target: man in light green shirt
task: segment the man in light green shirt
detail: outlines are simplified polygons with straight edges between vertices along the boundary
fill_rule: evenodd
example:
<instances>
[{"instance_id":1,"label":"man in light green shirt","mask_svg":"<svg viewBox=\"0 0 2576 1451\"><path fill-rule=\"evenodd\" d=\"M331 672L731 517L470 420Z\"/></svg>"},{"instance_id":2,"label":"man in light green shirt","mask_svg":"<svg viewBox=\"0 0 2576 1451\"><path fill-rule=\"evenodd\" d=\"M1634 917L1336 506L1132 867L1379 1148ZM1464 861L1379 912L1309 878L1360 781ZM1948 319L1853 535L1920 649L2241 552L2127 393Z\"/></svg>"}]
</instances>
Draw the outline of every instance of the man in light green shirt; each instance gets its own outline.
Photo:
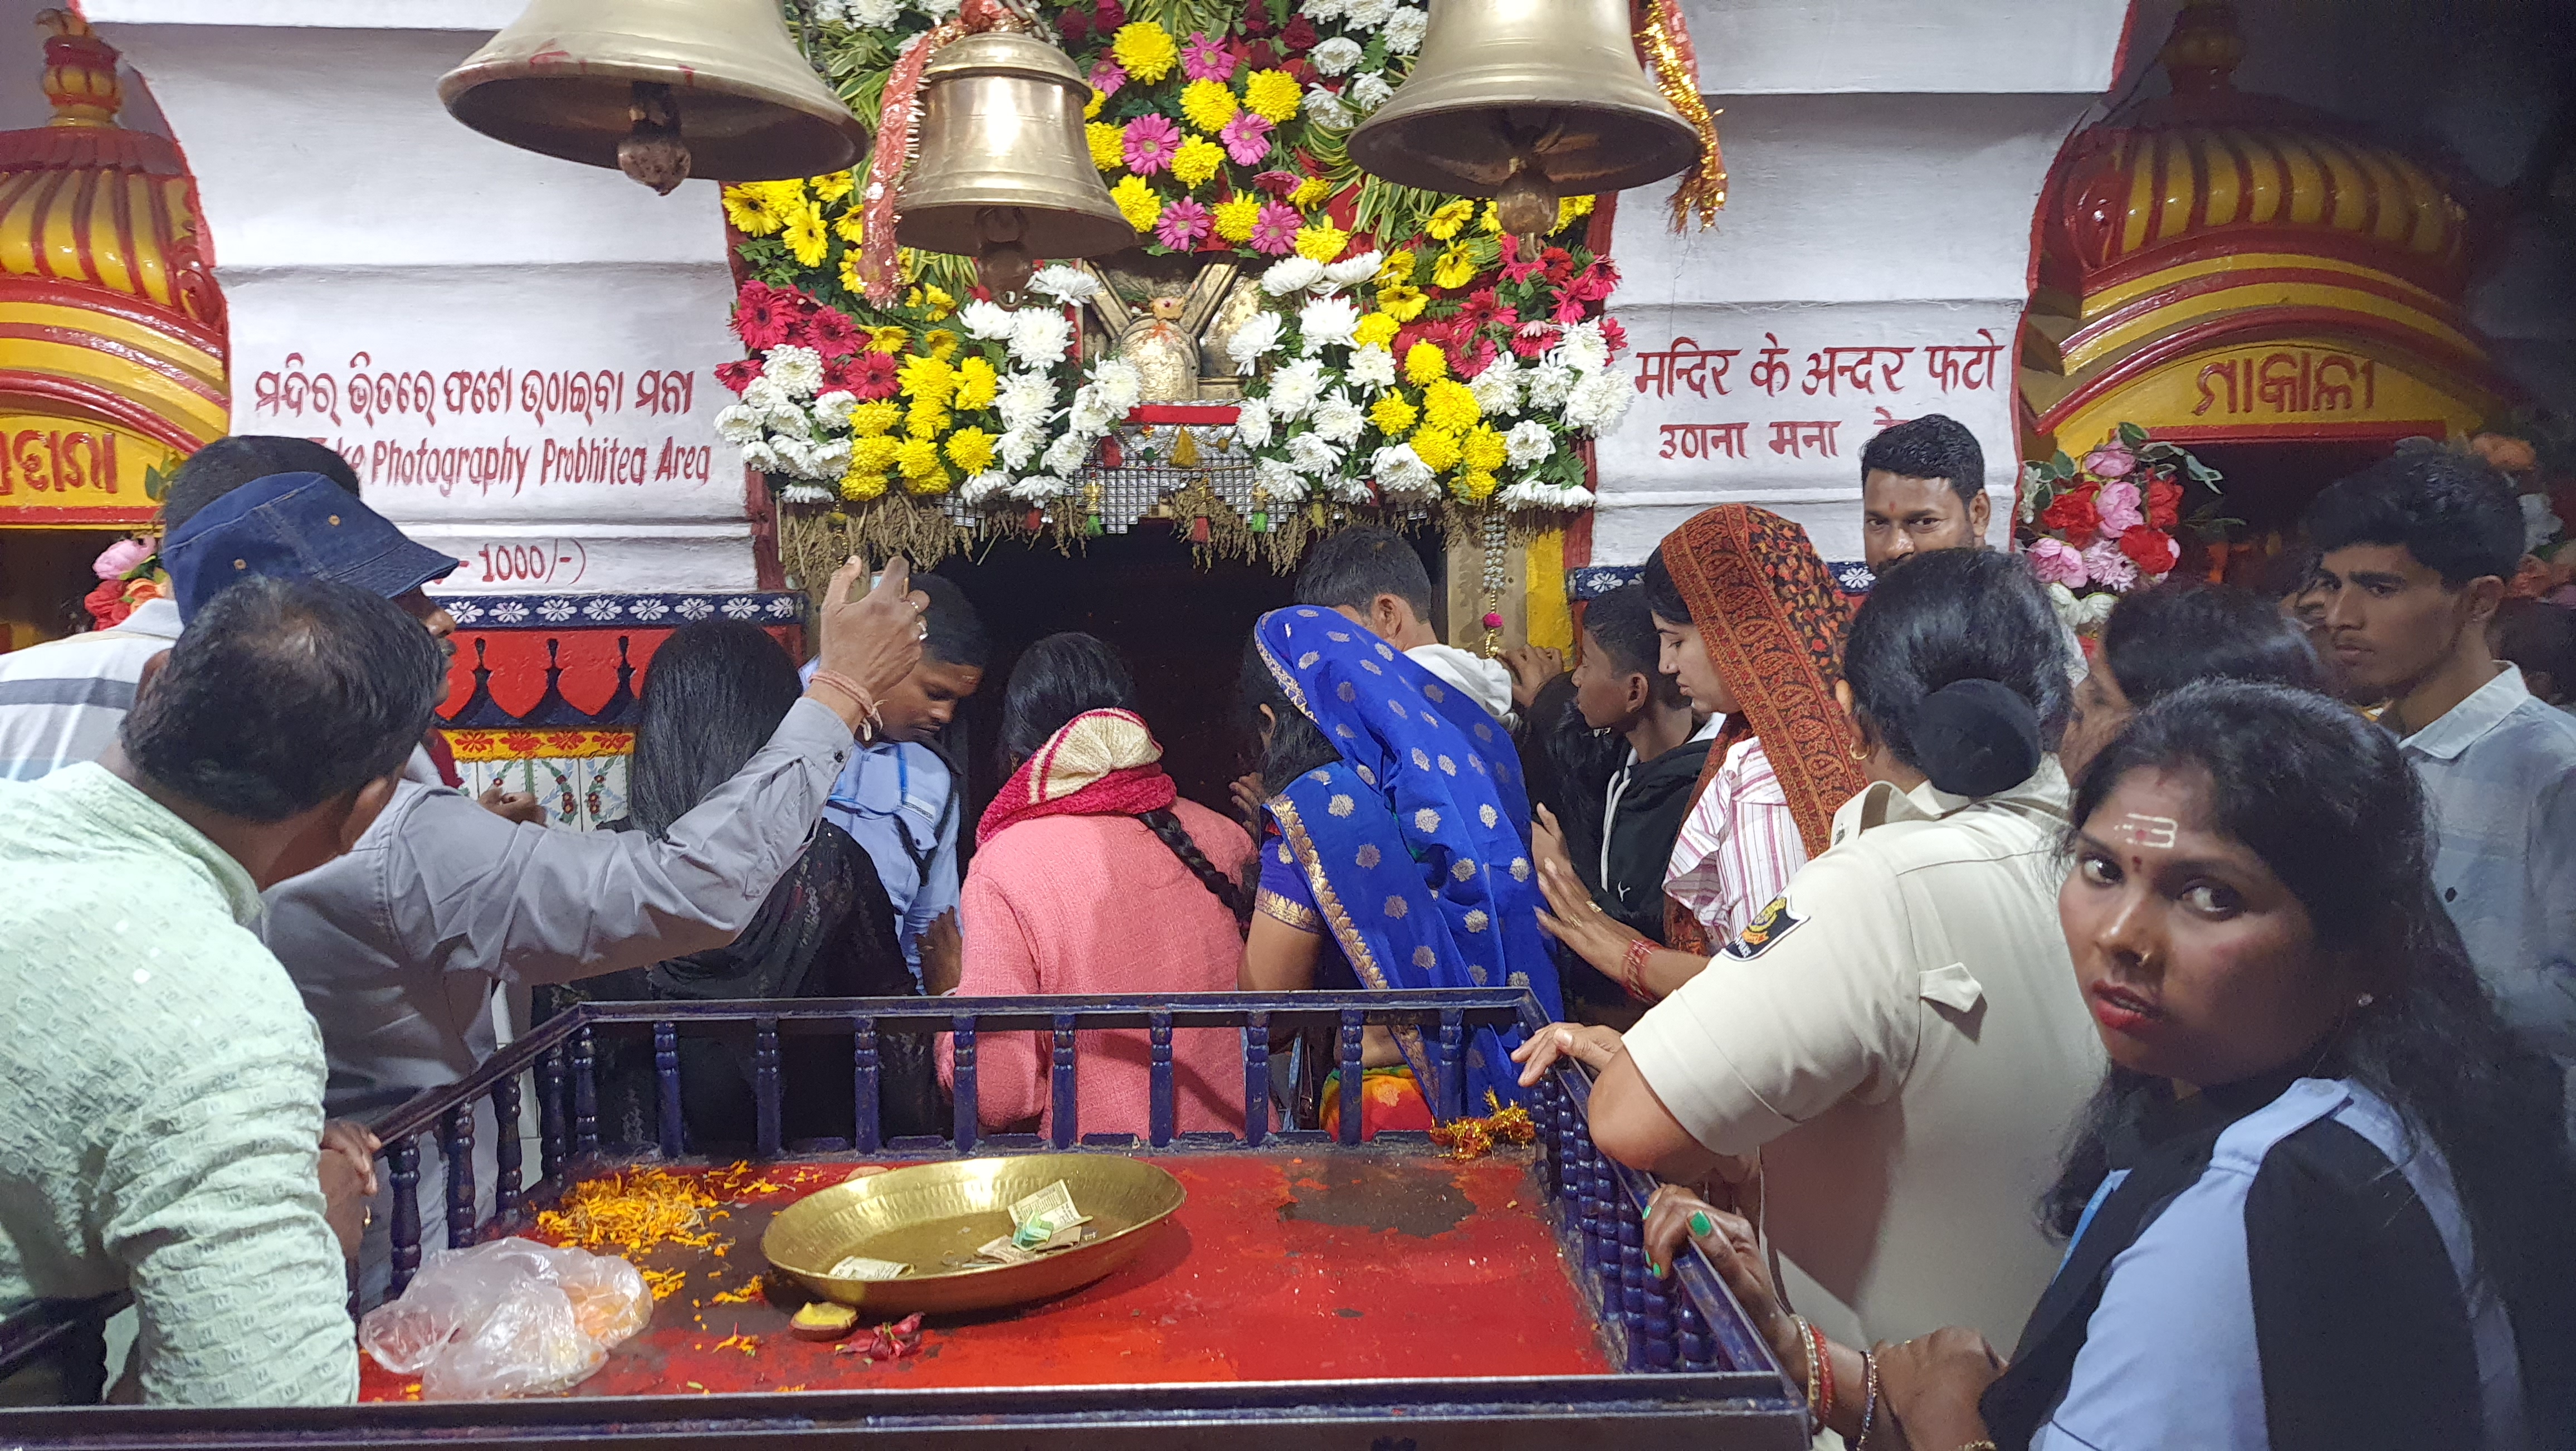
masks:
<instances>
[{"instance_id":1,"label":"man in light green shirt","mask_svg":"<svg viewBox=\"0 0 2576 1451\"><path fill-rule=\"evenodd\" d=\"M326 1221L317 1172L325 1066L319 1035L293 984L253 931L262 889L340 856L384 806L444 687L444 660L426 632L388 599L341 583L253 578L222 592L191 624L101 760L0 791L0 1018L11 1030L0 1038L0 1313L130 1289L140 1312L134 1367L145 1402L189 1406L345 1403L355 1399L357 1363L341 1249Z\"/></svg>"}]
</instances>

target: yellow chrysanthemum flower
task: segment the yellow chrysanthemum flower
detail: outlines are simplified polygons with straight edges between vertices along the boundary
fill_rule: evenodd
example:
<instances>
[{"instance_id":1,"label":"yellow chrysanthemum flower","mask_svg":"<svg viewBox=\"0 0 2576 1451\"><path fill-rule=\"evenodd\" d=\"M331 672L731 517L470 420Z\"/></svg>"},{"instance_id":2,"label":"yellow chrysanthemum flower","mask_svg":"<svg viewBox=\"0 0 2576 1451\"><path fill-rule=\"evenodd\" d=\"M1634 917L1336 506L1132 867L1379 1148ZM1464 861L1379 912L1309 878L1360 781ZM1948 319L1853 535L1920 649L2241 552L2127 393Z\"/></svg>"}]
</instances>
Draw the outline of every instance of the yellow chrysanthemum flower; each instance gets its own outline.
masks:
<instances>
[{"instance_id":1,"label":"yellow chrysanthemum flower","mask_svg":"<svg viewBox=\"0 0 2576 1451\"><path fill-rule=\"evenodd\" d=\"M928 439L910 438L898 444L895 454L896 465L907 479L919 478L940 470L937 442Z\"/></svg>"},{"instance_id":2,"label":"yellow chrysanthemum flower","mask_svg":"<svg viewBox=\"0 0 2576 1451\"><path fill-rule=\"evenodd\" d=\"M901 393L908 398L933 400L943 407L953 394L955 384L954 371L945 360L922 351L903 358L898 367L898 382Z\"/></svg>"},{"instance_id":3,"label":"yellow chrysanthemum flower","mask_svg":"<svg viewBox=\"0 0 2576 1451\"><path fill-rule=\"evenodd\" d=\"M935 464L929 473L918 477L906 475L905 487L908 492L917 496L932 496L947 492L954 481L945 467Z\"/></svg>"},{"instance_id":4,"label":"yellow chrysanthemum flower","mask_svg":"<svg viewBox=\"0 0 2576 1451\"><path fill-rule=\"evenodd\" d=\"M1496 490L1499 481L1492 471L1470 469L1462 472L1451 484L1453 494L1465 503L1481 503L1491 497Z\"/></svg>"},{"instance_id":5,"label":"yellow chrysanthemum flower","mask_svg":"<svg viewBox=\"0 0 2576 1451\"><path fill-rule=\"evenodd\" d=\"M865 280L859 273L860 247L854 244L844 249L838 264L838 277L843 289L855 295L865 292Z\"/></svg>"},{"instance_id":6,"label":"yellow chrysanthemum flower","mask_svg":"<svg viewBox=\"0 0 2576 1451\"><path fill-rule=\"evenodd\" d=\"M818 201L825 203L837 202L849 196L855 188L854 176L850 170L845 169L809 179L807 186Z\"/></svg>"},{"instance_id":7,"label":"yellow chrysanthemum flower","mask_svg":"<svg viewBox=\"0 0 2576 1451\"><path fill-rule=\"evenodd\" d=\"M919 441L934 440L948 429L951 422L950 410L943 404L929 399L920 399L911 404L907 411L905 433L908 440Z\"/></svg>"},{"instance_id":8,"label":"yellow chrysanthemum flower","mask_svg":"<svg viewBox=\"0 0 2576 1451\"><path fill-rule=\"evenodd\" d=\"M1163 208L1163 200L1143 178L1132 174L1121 179L1110 191L1113 202L1135 231L1145 233L1152 229Z\"/></svg>"},{"instance_id":9,"label":"yellow chrysanthemum flower","mask_svg":"<svg viewBox=\"0 0 2576 1451\"><path fill-rule=\"evenodd\" d=\"M1398 323L1408 323L1419 317L1428 305L1428 297L1421 290L1406 283L1397 282L1381 286L1377 294L1378 306Z\"/></svg>"},{"instance_id":10,"label":"yellow chrysanthemum flower","mask_svg":"<svg viewBox=\"0 0 2576 1451\"><path fill-rule=\"evenodd\" d=\"M1478 270L1474 254L1464 243L1452 245L1441 254L1433 269L1433 281L1439 288L1451 290L1462 288L1474 278Z\"/></svg>"},{"instance_id":11,"label":"yellow chrysanthemum flower","mask_svg":"<svg viewBox=\"0 0 2576 1451\"><path fill-rule=\"evenodd\" d=\"M1446 473L1459 462L1462 453L1459 435L1450 431L1426 425L1415 432L1409 440L1415 452L1435 474Z\"/></svg>"},{"instance_id":12,"label":"yellow chrysanthemum flower","mask_svg":"<svg viewBox=\"0 0 2576 1451\"><path fill-rule=\"evenodd\" d=\"M1085 140L1095 168L1103 172L1116 172L1124 167L1123 131L1118 125L1094 121L1085 125Z\"/></svg>"},{"instance_id":13,"label":"yellow chrysanthemum flower","mask_svg":"<svg viewBox=\"0 0 2576 1451\"><path fill-rule=\"evenodd\" d=\"M1481 406L1470 388L1454 380L1443 379L1424 386L1423 412L1426 426L1453 434L1462 434L1477 423L1481 416Z\"/></svg>"},{"instance_id":14,"label":"yellow chrysanthemum flower","mask_svg":"<svg viewBox=\"0 0 2576 1451\"><path fill-rule=\"evenodd\" d=\"M1400 437L1412 429L1418 417L1418 410L1398 391L1391 390L1377 401L1369 411L1369 420L1388 438Z\"/></svg>"},{"instance_id":15,"label":"yellow chrysanthemum flower","mask_svg":"<svg viewBox=\"0 0 2576 1451\"><path fill-rule=\"evenodd\" d=\"M886 492L890 481L884 472L861 472L853 470L846 473L840 483L840 495L845 501L862 502L881 496Z\"/></svg>"},{"instance_id":16,"label":"yellow chrysanthemum flower","mask_svg":"<svg viewBox=\"0 0 2576 1451\"><path fill-rule=\"evenodd\" d=\"M1334 191L1331 183L1319 177L1307 177L1289 197L1290 203L1301 211L1309 210L1323 202Z\"/></svg>"},{"instance_id":17,"label":"yellow chrysanthemum flower","mask_svg":"<svg viewBox=\"0 0 2576 1451\"><path fill-rule=\"evenodd\" d=\"M1319 263L1330 263L1339 259L1349 243L1350 235L1326 221L1313 223L1300 228L1295 243L1296 254Z\"/></svg>"},{"instance_id":18,"label":"yellow chrysanthemum flower","mask_svg":"<svg viewBox=\"0 0 2576 1451\"><path fill-rule=\"evenodd\" d=\"M722 201L729 224L746 236L760 237L776 234L785 224L785 219L772 210L765 184L726 186L722 193Z\"/></svg>"},{"instance_id":19,"label":"yellow chrysanthemum flower","mask_svg":"<svg viewBox=\"0 0 2576 1451\"><path fill-rule=\"evenodd\" d=\"M1400 249L1386 255L1376 279L1379 286L1383 287L1411 283L1418 261L1416 254L1410 249Z\"/></svg>"},{"instance_id":20,"label":"yellow chrysanthemum flower","mask_svg":"<svg viewBox=\"0 0 2576 1451\"><path fill-rule=\"evenodd\" d=\"M1260 204L1258 196L1240 194L1214 204L1211 210L1214 229L1218 237L1228 242L1241 243L1249 239L1257 223Z\"/></svg>"},{"instance_id":21,"label":"yellow chrysanthemum flower","mask_svg":"<svg viewBox=\"0 0 2576 1451\"><path fill-rule=\"evenodd\" d=\"M1422 385L1446 378L1448 372L1446 355L1438 345L1428 342L1417 342L1407 351L1402 362L1406 380L1417 385Z\"/></svg>"},{"instance_id":22,"label":"yellow chrysanthemum flower","mask_svg":"<svg viewBox=\"0 0 2576 1451\"><path fill-rule=\"evenodd\" d=\"M1502 231L1497 204L1488 200L1482 209L1479 224L1482 230L1490 234L1499 235Z\"/></svg>"},{"instance_id":23,"label":"yellow chrysanthemum flower","mask_svg":"<svg viewBox=\"0 0 2576 1451\"><path fill-rule=\"evenodd\" d=\"M962 472L969 475L984 472L990 468L995 458L995 437L977 425L960 428L948 435L944 450L948 459Z\"/></svg>"},{"instance_id":24,"label":"yellow chrysanthemum flower","mask_svg":"<svg viewBox=\"0 0 2576 1451\"><path fill-rule=\"evenodd\" d=\"M916 286L907 293L906 306L923 312L932 321L946 319L955 309L955 299L944 290L935 286Z\"/></svg>"},{"instance_id":25,"label":"yellow chrysanthemum flower","mask_svg":"<svg viewBox=\"0 0 2576 1451\"><path fill-rule=\"evenodd\" d=\"M954 406L961 411L976 411L988 408L993 404L998 390L998 373L984 357L969 355L956 364L958 380ZM981 472L979 468L968 472Z\"/></svg>"},{"instance_id":26,"label":"yellow chrysanthemum flower","mask_svg":"<svg viewBox=\"0 0 2576 1451\"><path fill-rule=\"evenodd\" d=\"M1171 163L1172 173L1186 187L1194 191L1218 174L1227 158L1222 147L1204 137L1192 136L1182 142Z\"/></svg>"},{"instance_id":27,"label":"yellow chrysanthemum flower","mask_svg":"<svg viewBox=\"0 0 2576 1451\"><path fill-rule=\"evenodd\" d=\"M890 354L903 352L907 349L910 339L909 329L900 325L880 325L867 330L871 338L869 345L871 351Z\"/></svg>"},{"instance_id":28,"label":"yellow chrysanthemum flower","mask_svg":"<svg viewBox=\"0 0 2576 1451\"><path fill-rule=\"evenodd\" d=\"M1238 105L1234 94L1222 81L1193 80L1184 87L1180 100L1182 113L1192 126L1209 135L1214 135L1238 113Z\"/></svg>"},{"instance_id":29,"label":"yellow chrysanthemum flower","mask_svg":"<svg viewBox=\"0 0 2576 1451\"><path fill-rule=\"evenodd\" d=\"M1377 311L1363 315L1354 331L1354 346L1389 346L1399 329L1399 320L1386 311Z\"/></svg>"},{"instance_id":30,"label":"yellow chrysanthemum flower","mask_svg":"<svg viewBox=\"0 0 2576 1451\"><path fill-rule=\"evenodd\" d=\"M1490 426L1480 422L1466 434L1462 448L1463 461L1469 470L1491 473L1502 468L1506 460L1507 446L1505 436Z\"/></svg>"},{"instance_id":31,"label":"yellow chrysanthemum flower","mask_svg":"<svg viewBox=\"0 0 2576 1451\"><path fill-rule=\"evenodd\" d=\"M1275 123L1283 123L1297 115L1303 91L1294 77L1278 69L1263 69L1252 72L1245 81L1244 103L1247 108Z\"/></svg>"},{"instance_id":32,"label":"yellow chrysanthemum flower","mask_svg":"<svg viewBox=\"0 0 2576 1451\"><path fill-rule=\"evenodd\" d=\"M822 213L813 203L802 203L786 217L782 238L789 252L802 267L818 267L829 252L829 240Z\"/></svg>"},{"instance_id":33,"label":"yellow chrysanthemum flower","mask_svg":"<svg viewBox=\"0 0 2576 1451\"><path fill-rule=\"evenodd\" d=\"M1470 199L1458 198L1445 203L1434 211L1425 226L1426 233L1435 240L1446 241L1453 240L1474 216L1477 204Z\"/></svg>"},{"instance_id":34,"label":"yellow chrysanthemum flower","mask_svg":"<svg viewBox=\"0 0 2576 1451\"><path fill-rule=\"evenodd\" d=\"M931 330L924 334L922 341L922 351L944 362L954 362L961 340L955 331L942 328Z\"/></svg>"},{"instance_id":35,"label":"yellow chrysanthemum flower","mask_svg":"<svg viewBox=\"0 0 2576 1451\"><path fill-rule=\"evenodd\" d=\"M1575 221L1588 216L1594 211L1596 198L1591 195L1560 198L1556 229L1561 230Z\"/></svg>"},{"instance_id":36,"label":"yellow chrysanthemum flower","mask_svg":"<svg viewBox=\"0 0 2576 1451\"><path fill-rule=\"evenodd\" d=\"M1148 83L1158 82L1171 72L1179 58L1178 46L1164 28L1152 21L1133 21L1118 30L1110 48L1115 59L1135 79Z\"/></svg>"},{"instance_id":37,"label":"yellow chrysanthemum flower","mask_svg":"<svg viewBox=\"0 0 2576 1451\"><path fill-rule=\"evenodd\" d=\"M850 472L883 474L894 466L902 440L888 435L879 434L853 440ZM888 404L867 406L882 406L892 410L894 405Z\"/></svg>"},{"instance_id":38,"label":"yellow chrysanthemum flower","mask_svg":"<svg viewBox=\"0 0 2576 1451\"><path fill-rule=\"evenodd\" d=\"M1104 105L1107 98L1105 93L1095 88L1090 90L1084 113L1086 121L1096 119Z\"/></svg>"},{"instance_id":39,"label":"yellow chrysanthemum flower","mask_svg":"<svg viewBox=\"0 0 2576 1451\"><path fill-rule=\"evenodd\" d=\"M896 402L881 399L855 404L849 412L849 425L854 437L862 443L879 440L891 430L900 419L902 410ZM854 443L854 458L859 445ZM892 450L888 443L888 457Z\"/></svg>"}]
</instances>

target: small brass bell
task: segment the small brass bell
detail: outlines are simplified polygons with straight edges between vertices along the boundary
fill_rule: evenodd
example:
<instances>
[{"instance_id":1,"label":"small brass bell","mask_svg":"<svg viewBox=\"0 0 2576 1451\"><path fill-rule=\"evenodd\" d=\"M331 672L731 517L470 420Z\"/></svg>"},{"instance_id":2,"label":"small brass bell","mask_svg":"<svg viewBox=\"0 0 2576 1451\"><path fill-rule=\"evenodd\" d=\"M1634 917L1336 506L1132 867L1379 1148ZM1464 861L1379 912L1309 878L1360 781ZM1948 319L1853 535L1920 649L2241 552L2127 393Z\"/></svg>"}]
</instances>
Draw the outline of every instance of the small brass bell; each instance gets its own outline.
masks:
<instances>
[{"instance_id":1,"label":"small brass bell","mask_svg":"<svg viewBox=\"0 0 2576 1451\"><path fill-rule=\"evenodd\" d=\"M1430 0L1429 24L1421 54L1407 80L1349 137L1348 154L1361 169L1399 184L1456 195L1495 198L1501 227L1514 235L1533 236L1553 231L1560 197L1631 189L1684 171L1697 157L1698 135L1646 77L1631 41L1628 0Z\"/></svg>"},{"instance_id":2,"label":"small brass bell","mask_svg":"<svg viewBox=\"0 0 2576 1451\"><path fill-rule=\"evenodd\" d=\"M924 70L917 154L900 188L897 234L904 246L977 258L982 281L999 296L1014 296L1027 281L1038 258L1065 259L1102 255L1136 245L1137 234L1114 204L1085 145L1083 112L1090 86L1062 51L1035 36L996 31L963 36L942 48Z\"/></svg>"},{"instance_id":3,"label":"small brass bell","mask_svg":"<svg viewBox=\"0 0 2576 1451\"><path fill-rule=\"evenodd\" d=\"M541 154L620 170L665 194L691 175L729 182L807 178L852 167L868 152L868 131L812 70L787 35L777 0L532 0L520 18L438 82L439 97L460 122L486 135Z\"/></svg>"}]
</instances>

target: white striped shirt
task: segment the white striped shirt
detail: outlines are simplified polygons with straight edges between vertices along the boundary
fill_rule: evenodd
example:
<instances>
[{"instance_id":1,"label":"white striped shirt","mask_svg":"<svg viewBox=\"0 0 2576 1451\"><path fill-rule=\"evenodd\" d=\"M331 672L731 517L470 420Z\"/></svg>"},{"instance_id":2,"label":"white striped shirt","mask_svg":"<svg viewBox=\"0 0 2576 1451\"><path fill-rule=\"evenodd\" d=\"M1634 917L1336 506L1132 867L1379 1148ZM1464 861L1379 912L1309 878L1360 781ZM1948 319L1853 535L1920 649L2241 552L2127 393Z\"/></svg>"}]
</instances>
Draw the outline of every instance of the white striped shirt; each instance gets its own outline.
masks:
<instances>
[{"instance_id":1,"label":"white striped shirt","mask_svg":"<svg viewBox=\"0 0 2576 1451\"><path fill-rule=\"evenodd\" d=\"M35 780L65 767L94 760L117 736L148 661L173 646L181 631L176 603L166 598L147 601L118 626L0 655L0 779Z\"/></svg>"},{"instance_id":2,"label":"white striped shirt","mask_svg":"<svg viewBox=\"0 0 2576 1451\"><path fill-rule=\"evenodd\" d=\"M1665 892L1692 912L1717 945L1735 939L1754 916L1782 894L1809 858L1795 820L1758 737L1734 744L1682 826L1669 860Z\"/></svg>"}]
</instances>

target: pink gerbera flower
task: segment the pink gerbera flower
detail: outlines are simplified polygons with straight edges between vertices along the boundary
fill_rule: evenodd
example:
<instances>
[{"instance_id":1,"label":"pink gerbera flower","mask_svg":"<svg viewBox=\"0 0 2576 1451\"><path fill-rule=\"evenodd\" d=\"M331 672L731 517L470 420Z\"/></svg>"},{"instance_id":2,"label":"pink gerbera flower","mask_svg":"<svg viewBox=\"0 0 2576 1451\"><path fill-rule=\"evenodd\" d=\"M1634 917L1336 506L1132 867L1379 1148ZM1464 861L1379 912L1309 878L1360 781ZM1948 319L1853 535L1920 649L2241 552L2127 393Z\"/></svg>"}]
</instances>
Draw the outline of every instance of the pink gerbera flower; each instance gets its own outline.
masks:
<instances>
[{"instance_id":1,"label":"pink gerbera flower","mask_svg":"<svg viewBox=\"0 0 2576 1451\"><path fill-rule=\"evenodd\" d=\"M1274 201L1263 204L1257 216L1249 244L1264 255L1283 256L1293 250L1302 219L1294 208L1282 202Z\"/></svg>"},{"instance_id":2,"label":"pink gerbera flower","mask_svg":"<svg viewBox=\"0 0 2576 1451\"><path fill-rule=\"evenodd\" d=\"M1130 79L1127 73L1115 59L1104 56L1093 68L1089 76L1089 84L1105 97L1112 96Z\"/></svg>"},{"instance_id":3,"label":"pink gerbera flower","mask_svg":"<svg viewBox=\"0 0 2576 1451\"><path fill-rule=\"evenodd\" d=\"M1185 197L1165 206L1155 228L1156 239L1164 246L1175 251L1189 251L1208 235L1211 225L1211 215L1207 208L1194 199Z\"/></svg>"},{"instance_id":4,"label":"pink gerbera flower","mask_svg":"<svg viewBox=\"0 0 2576 1451\"><path fill-rule=\"evenodd\" d=\"M1241 111L1221 128L1219 138L1224 145L1230 158L1238 165L1249 166L1258 164L1268 156L1272 147L1271 134L1274 128L1270 120L1253 112Z\"/></svg>"},{"instance_id":5,"label":"pink gerbera flower","mask_svg":"<svg viewBox=\"0 0 2576 1451\"><path fill-rule=\"evenodd\" d=\"M1179 147L1181 136L1178 126L1164 115L1150 114L1130 121L1123 131L1124 158L1130 170L1138 175L1150 176L1167 170Z\"/></svg>"},{"instance_id":6,"label":"pink gerbera flower","mask_svg":"<svg viewBox=\"0 0 2576 1451\"><path fill-rule=\"evenodd\" d=\"M1518 257L1518 238L1507 233L1502 239L1500 247L1501 273L1505 282L1516 284L1525 282L1543 272L1543 264L1536 259L1523 260Z\"/></svg>"},{"instance_id":7,"label":"pink gerbera flower","mask_svg":"<svg viewBox=\"0 0 2576 1451\"><path fill-rule=\"evenodd\" d=\"M1183 46L1182 57L1185 76L1190 80L1231 81L1236 68L1236 59L1222 42L1201 31L1191 34Z\"/></svg>"}]
</instances>

